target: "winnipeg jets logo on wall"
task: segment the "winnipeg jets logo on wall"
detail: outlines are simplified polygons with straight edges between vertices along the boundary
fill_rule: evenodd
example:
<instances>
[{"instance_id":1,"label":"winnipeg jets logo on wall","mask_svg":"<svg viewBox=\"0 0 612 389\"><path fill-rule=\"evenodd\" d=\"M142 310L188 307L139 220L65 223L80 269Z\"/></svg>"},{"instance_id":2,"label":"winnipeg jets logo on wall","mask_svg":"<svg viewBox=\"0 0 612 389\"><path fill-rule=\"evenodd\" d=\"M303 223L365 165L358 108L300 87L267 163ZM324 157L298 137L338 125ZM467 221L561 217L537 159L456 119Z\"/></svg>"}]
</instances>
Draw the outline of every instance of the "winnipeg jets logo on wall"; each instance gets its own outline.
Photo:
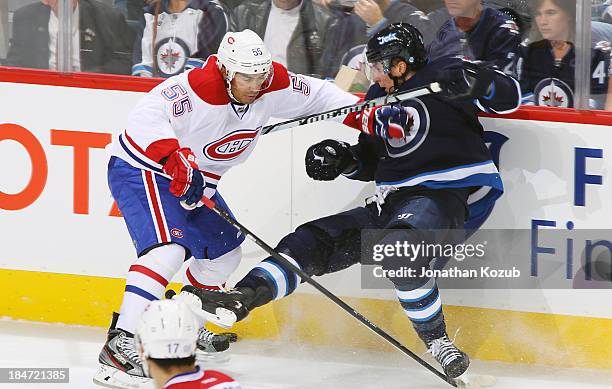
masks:
<instances>
[{"instance_id":1,"label":"winnipeg jets logo on wall","mask_svg":"<svg viewBox=\"0 0 612 389\"><path fill-rule=\"evenodd\" d=\"M244 129L238 130L226 135L222 138L214 141L204 146L203 151L204 155L209 159L215 161L227 161L232 160L240 156L251 144L257 136L261 127L260 127L255 130L248 130Z\"/></svg>"},{"instance_id":2,"label":"winnipeg jets logo on wall","mask_svg":"<svg viewBox=\"0 0 612 389\"><path fill-rule=\"evenodd\" d=\"M411 118L409 122L405 137L400 139L388 139L385 143L389 157L400 157L411 153L417 149L424 141L428 135L430 124L430 118L429 113L426 107L420 100L415 98L407 101L401 104L407 109Z\"/></svg>"},{"instance_id":3,"label":"winnipeg jets logo on wall","mask_svg":"<svg viewBox=\"0 0 612 389\"><path fill-rule=\"evenodd\" d=\"M161 40L156 44L155 51L155 55L157 66L162 77L169 77L181 73L183 70L189 55L189 50L187 44L182 39L169 37Z\"/></svg>"},{"instance_id":4,"label":"winnipeg jets logo on wall","mask_svg":"<svg viewBox=\"0 0 612 389\"><path fill-rule=\"evenodd\" d=\"M573 107L573 92L571 87L562 80L555 78L546 78L537 83L534 89L534 100L536 105L545 106L566 108Z\"/></svg>"}]
</instances>

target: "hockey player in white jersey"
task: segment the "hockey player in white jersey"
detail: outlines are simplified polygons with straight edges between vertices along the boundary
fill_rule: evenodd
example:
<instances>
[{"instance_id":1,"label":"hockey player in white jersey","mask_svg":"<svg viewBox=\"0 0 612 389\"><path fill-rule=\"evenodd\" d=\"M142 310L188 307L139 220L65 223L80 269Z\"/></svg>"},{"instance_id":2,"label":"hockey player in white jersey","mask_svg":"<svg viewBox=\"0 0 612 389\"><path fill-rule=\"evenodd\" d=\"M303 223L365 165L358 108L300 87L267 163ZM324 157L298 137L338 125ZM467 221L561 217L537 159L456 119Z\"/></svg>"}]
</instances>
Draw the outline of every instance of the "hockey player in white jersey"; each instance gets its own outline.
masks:
<instances>
[{"instance_id":1,"label":"hockey player in white jersey","mask_svg":"<svg viewBox=\"0 0 612 389\"><path fill-rule=\"evenodd\" d=\"M198 201L205 195L230 212L216 188L222 177L231 167L243 162L251 153L270 117L291 118L324 111L355 103L358 98L325 81L289 73L284 66L273 61L262 41L253 31L246 30L241 32L229 32L224 36L217 55L210 56L203 68L191 70L166 80L142 98L129 115L127 128L115 137L109 148L108 180L110 189L123 216L139 257L129 268L120 313L115 314L99 359L101 366L93 381L103 385L123 387L147 380L134 346L133 335L137 321L149 302L161 298L168 283L179 270L184 261L191 258L184 277L184 283L201 288L220 289L240 262L243 236ZM198 344L199 351L220 351L228 347L227 338L201 329Z\"/></svg>"}]
</instances>

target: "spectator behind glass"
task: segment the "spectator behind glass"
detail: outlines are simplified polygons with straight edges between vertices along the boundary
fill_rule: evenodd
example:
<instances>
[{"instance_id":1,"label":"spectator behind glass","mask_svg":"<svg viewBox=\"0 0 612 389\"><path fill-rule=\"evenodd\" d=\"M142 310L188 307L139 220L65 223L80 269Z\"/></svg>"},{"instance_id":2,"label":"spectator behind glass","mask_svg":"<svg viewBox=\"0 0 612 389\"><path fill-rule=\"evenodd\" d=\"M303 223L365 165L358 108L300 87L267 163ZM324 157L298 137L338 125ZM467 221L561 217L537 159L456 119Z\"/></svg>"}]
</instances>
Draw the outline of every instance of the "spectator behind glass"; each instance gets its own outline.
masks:
<instances>
[{"instance_id":1,"label":"spectator behind glass","mask_svg":"<svg viewBox=\"0 0 612 389\"><path fill-rule=\"evenodd\" d=\"M114 4L115 8L122 12L127 20L138 20L142 16L142 12L145 1L143 0L115 0Z\"/></svg>"},{"instance_id":2,"label":"spectator behind glass","mask_svg":"<svg viewBox=\"0 0 612 389\"><path fill-rule=\"evenodd\" d=\"M322 62L323 52L328 45L330 39L337 39L330 32L336 29L337 18L322 6L314 3L310 0L270 0L258 2L245 2L235 8L230 16L230 31L241 31L245 29L250 29L258 34L272 54L272 59L286 66L292 72L321 77L334 76L325 72L326 67Z\"/></svg>"},{"instance_id":3,"label":"spectator behind glass","mask_svg":"<svg viewBox=\"0 0 612 389\"><path fill-rule=\"evenodd\" d=\"M368 28L367 33L369 38L385 27L393 23L404 22L411 24L417 28L422 34L425 45L428 45L434 38L436 32L440 27L448 18L448 14L441 15L434 13L427 15L412 5L398 0L359 0L355 2L354 13L360 17L366 24Z\"/></svg>"},{"instance_id":4,"label":"spectator behind glass","mask_svg":"<svg viewBox=\"0 0 612 389\"><path fill-rule=\"evenodd\" d=\"M148 77L154 76L166 78L180 73L188 69L196 67L202 67L210 54L216 53L222 38L227 30L225 14L220 6L208 0L152 0L144 7L144 19L145 26L135 45L132 71L132 75Z\"/></svg>"},{"instance_id":5,"label":"spectator behind glass","mask_svg":"<svg viewBox=\"0 0 612 389\"><path fill-rule=\"evenodd\" d=\"M394 0L375 1L371 0L321 0L321 4L331 11L337 19L333 33L328 33L331 38L326 41L327 46L323 54L323 65L326 69L325 74L334 75L342 64L353 67L354 63L358 62L362 56L364 45L371 36L391 23L406 22L416 26L424 36L424 44L430 43L439 27L449 18L448 14L435 13L435 18L425 14L410 4Z\"/></svg>"},{"instance_id":6,"label":"spectator behind glass","mask_svg":"<svg viewBox=\"0 0 612 389\"><path fill-rule=\"evenodd\" d=\"M71 67L73 71L78 71L99 73L130 74L130 57L132 49L132 39L123 15L113 8L99 1L93 0L73 0L72 30L72 56ZM13 30L7 55L6 62L9 66L57 70L57 51L59 22L57 17L58 7L58 0L41 0L41 2L29 4L15 11L13 18Z\"/></svg>"},{"instance_id":7,"label":"spectator behind glass","mask_svg":"<svg viewBox=\"0 0 612 389\"><path fill-rule=\"evenodd\" d=\"M547 106L570 108L574 106L574 94L575 48L573 43L575 34L576 3L572 0L536 0L534 6L535 27L532 32L530 40L524 43L521 47L520 56L517 67L517 74L520 81L523 94L523 103ZM610 69L610 51L608 42L599 42L591 51L591 83L590 87L593 97L590 101L590 107L600 109L604 107L608 84L608 77Z\"/></svg>"},{"instance_id":8,"label":"spectator behind glass","mask_svg":"<svg viewBox=\"0 0 612 389\"><path fill-rule=\"evenodd\" d=\"M240 0L218 0L214 2L217 3L229 14L238 6L246 1ZM254 3L254 2L259 3L266 1L264 0L248 0L249 2Z\"/></svg>"},{"instance_id":9,"label":"spectator behind glass","mask_svg":"<svg viewBox=\"0 0 612 389\"><path fill-rule=\"evenodd\" d=\"M442 25L428 49L429 59L433 60L441 57L460 55L470 60L492 61L506 73L513 73L512 69L520 42L520 37L517 24L508 16L494 9L483 6L481 0L445 0L446 8L451 17Z\"/></svg>"},{"instance_id":10,"label":"spectator behind glass","mask_svg":"<svg viewBox=\"0 0 612 389\"><path fill-rule=\"evenodd\" d=\"M362 53L368 38L366 32L366 26L363 20L353 12L354 4L357 2L353 0L321 0L320 4L325 7L334 14L336 21L334 24L334 31L329 34L332 38L328 39L322 57L323 74L329 77L333 77L338 71L341 65L349 66L356 59L362 57Z\"/></svg>"}]
</instances>

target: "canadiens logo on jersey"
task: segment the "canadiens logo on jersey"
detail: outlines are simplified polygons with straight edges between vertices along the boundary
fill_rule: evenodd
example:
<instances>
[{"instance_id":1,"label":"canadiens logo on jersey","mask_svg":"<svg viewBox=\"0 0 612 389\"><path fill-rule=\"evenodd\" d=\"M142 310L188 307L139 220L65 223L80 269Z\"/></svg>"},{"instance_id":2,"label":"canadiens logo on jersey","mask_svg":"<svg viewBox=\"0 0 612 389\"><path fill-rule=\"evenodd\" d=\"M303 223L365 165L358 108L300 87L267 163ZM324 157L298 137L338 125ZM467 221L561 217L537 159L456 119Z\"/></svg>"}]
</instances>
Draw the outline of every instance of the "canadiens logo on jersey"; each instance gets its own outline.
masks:
<instances>
[{"instance_id":1,"label":"canadiens logo on jersey","mask_svg":"<svg viewBox=\"0 0 612 389\"><path fill-rule=\"evenodd\" d=\"M566 82L556 78L546 78L537 83L534 89L535 105L565 108L573 107L573 91Z\"/></svg>"},{"instance_id":2,"label":"canadiens logo on jersey","mask_svg":"<svg viewBox=\"0 0 612 389\"><path fill-rule=\"evenodd\" d=\"M400 157L411 153L417 149L425 140L429 131L430 123L430 118L428 110L421 100L417 99L412 99L402 104L408 111L411 117L405 138L395 139L390 139L385 142L388 155L392 157Z\"/></svg>"},{"instance_id":3,"label":"canadiens logo on jersey","mask_svg":"<svg viewBox=\"0 0 612 389\"><path fill-rule=\"evenodd\" d=\"M243 129L232 132L219 139L212 142L203 147L203 154L209 159L215 161L227 161L232 160L240 156L252 143L257 136L262 127L260 127L255 130L251 130Z\"/></svg>"}]
</instances>

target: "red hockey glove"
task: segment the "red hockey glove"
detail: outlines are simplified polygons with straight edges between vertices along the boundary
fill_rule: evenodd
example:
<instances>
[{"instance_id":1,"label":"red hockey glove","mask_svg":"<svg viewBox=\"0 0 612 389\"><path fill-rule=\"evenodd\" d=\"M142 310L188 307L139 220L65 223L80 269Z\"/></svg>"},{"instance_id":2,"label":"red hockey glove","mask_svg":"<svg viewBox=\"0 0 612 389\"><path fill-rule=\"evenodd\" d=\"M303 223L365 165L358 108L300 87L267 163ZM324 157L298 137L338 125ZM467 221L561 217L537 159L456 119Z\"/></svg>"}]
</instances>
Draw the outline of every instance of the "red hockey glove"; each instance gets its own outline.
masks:
<instances>
[{"instance_id":1,"label":"red hockey glove","mask_svg":"<svg viewBox=\"0 0 612 389\"><path fill-rule=\"evenodd\" d=\"M204 179L197 165L195 156L189 148L182 148L175 151L169 155L163 167L163 171L172 177L169 189L172 194L180 198L181 201L191 208L194 208L202 197L204 189Z\"/></svg>"},{"instance_id":2,"label":"red hockey glove","mask_svg":"<svg viewBox=\"0 0 612 389\"><path fill-rule=\"evenodd\" d=\"M397 138L404 138L407 131L407 126L411 125L412 118L407 109L398 105L387 105L364 110L360 115L361 131L371 135L378 136L386 139Z\"/></svg>"}]
</instances>

